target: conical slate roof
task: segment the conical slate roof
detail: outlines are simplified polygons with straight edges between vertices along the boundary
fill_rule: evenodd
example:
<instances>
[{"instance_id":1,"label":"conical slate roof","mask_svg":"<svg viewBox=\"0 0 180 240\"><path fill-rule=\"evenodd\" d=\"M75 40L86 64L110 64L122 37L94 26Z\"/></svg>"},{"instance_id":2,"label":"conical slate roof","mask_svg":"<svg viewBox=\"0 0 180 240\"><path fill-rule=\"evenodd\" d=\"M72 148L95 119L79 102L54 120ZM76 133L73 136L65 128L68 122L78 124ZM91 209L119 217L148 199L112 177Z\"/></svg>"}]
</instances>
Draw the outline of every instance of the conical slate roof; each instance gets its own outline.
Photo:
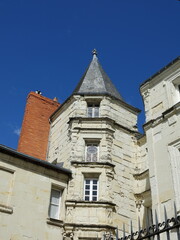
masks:
<instances>
[{"instance_id":1,"label":"conical slate roof","mask_svg":"<svg viewBox=\"0 0 180 240\"><path fill-rule=\"evenodd\" d=\"M108 95L116 98L122 100L122 98L118 91L113 84L110 79L104 71L98 60L96 50L94 50L93 53L93 58L91 62L83 76L75 89L73 93L73 94L86 95Z\"/></svg>"}]
</instances>

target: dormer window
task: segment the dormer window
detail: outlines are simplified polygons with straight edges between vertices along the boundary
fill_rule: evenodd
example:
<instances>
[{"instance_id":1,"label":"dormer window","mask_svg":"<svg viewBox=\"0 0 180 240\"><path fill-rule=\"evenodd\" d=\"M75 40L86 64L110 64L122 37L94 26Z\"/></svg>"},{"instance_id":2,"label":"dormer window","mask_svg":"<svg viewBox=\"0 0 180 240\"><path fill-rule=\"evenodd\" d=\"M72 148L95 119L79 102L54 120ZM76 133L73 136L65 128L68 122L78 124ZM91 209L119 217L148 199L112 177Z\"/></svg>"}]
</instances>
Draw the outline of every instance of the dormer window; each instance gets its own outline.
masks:
<instances>
[{"instance_id":1,"label":"dormer window","mask_svg":"<svg viewBox=\"0 0 180 240\"><path fill-rule=\"evenodd\" d=\"M91 118L99 117L99 104L88 103L87 108L87 116Z\"/></svg>"}]
</instances>

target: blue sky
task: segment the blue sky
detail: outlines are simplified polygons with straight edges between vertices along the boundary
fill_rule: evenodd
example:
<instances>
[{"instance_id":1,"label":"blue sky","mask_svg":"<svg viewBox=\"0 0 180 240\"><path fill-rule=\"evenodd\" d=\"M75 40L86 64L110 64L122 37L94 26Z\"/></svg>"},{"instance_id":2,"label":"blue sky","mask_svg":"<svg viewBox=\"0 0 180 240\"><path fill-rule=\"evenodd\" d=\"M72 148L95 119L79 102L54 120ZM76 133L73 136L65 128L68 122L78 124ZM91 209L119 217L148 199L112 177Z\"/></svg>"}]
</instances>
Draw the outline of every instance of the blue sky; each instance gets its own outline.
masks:
<instances>
[{"instance_id":1,"label":"blue sky","mask_svg":"<svg viewBox=\"0 0 180 240\"><path fill-rule=\"evenodd\" d=\"M21 127L27 95L30 91L41 90L44 96L51 98L57 97L61 103L71 94L92 58L91 52L95 47L98 52L98 57L104 69L111 79L123 97L125 101L134 106L143 109L143 105L141 97L139 93L139 85L148 78L179 55L180 35L179 27L180 25L180 2L176 0L102 0L68 0L64 1L60 0L33 0L29 1L19 0L0 0L0 78L1 88L0 101L1 107L0 130L0 143L15 148L17 147L18 138L18 134ZM144 115L142 111L139 118L139 128L144 122Z\"/></svg>"}]
</instances>

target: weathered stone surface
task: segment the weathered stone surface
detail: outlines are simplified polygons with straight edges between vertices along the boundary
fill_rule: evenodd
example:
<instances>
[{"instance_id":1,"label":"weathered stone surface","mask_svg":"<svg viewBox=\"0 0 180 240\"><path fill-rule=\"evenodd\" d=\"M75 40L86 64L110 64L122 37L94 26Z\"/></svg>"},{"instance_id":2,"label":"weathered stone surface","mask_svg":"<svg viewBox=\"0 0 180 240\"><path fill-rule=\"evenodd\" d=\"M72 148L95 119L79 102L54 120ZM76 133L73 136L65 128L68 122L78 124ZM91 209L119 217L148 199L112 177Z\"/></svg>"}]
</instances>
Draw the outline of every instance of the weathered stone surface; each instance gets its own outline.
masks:
<instances>
[{"instance_id":1,"label":"weathered stone surface","mask_svg":"<svg viewBox=\"0 0 180 240\"><path fill-rule=\"evenodd\" d=\"M19 240L26 239L45 239L49 240L52 239L57 240L62 239L62 227L54 226L50 226L47 222L50 197L51 189L53 185L60 189L64 189L62 197L63 201L65 201L67 190L66 191L67 185L68 177L64 174L48 169L48 172L43 167L35 165L14 157L7 158L7 155L0 153L0 230L0 239L15 239ZM65 208L64 204L61 204L60 219L64 221L65 215Z\"/></svg>"}]
</instances>

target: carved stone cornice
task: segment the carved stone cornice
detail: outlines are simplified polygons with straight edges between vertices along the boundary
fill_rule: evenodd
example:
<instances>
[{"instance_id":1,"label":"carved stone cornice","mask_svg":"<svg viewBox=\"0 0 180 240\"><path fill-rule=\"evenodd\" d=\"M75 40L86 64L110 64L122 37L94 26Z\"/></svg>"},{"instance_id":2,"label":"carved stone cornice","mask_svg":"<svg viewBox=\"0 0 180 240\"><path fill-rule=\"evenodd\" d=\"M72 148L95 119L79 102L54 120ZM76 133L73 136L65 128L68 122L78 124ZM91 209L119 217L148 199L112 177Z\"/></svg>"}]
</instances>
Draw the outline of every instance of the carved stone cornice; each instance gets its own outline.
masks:
<instances>
[{"instance_id":1,"label":"carved stone cornice","mask_svg":"<svg viewBox=\"0 0 180 240\"><path fill-rule=\"evenodd\" d=\"M153 119L149 121L143 125L145 131L149 130L149 129L158 125L166 121L167 121L168 118L180 112L180 102L179 102L173 106L162 113L161 116L160 116L155 119Z\"/></svg>"},{"instance_id":2,"label":"carved stone cornice","mask_svg":"<svg viewBox=\"0 0 180 240\"><path fill-rule=\"evenodd\" d=\"M149 174L149 169L147 169L141 172L134 173L133 176L136 180L141 180L147 178Z\"/></svg>"},{"instance_id":3,"label":"carved stone cornice","mask_svg":"<svg viewBox=\"0 0 180 240\"><path fill-rule=\"evenodd\" d=\"M114 209L116 205L116 204L109 201L92 201L76 200L66 200L65 203L66 206L81 207L101 207L106 208L108 207Z\"/></svg>"},{"instance_id":4,"label":"carved stone cornice","mask_svg":"<svg viewBox=\"0 0 180 240\"><path fill-rule=\"evenodd\" d=\"M47 224L59 227L62 227L64 224L65 223L61 220L49 218L47 218L47 222L46 220Z\"/></svg>"},{"instance_id":5,"label":"carved stone cornice","mask_svg":"<svg viewBox=\"0 0 180 240\"><path fill-rule=\"evenodd\" d=\"M93 128L92 125L94 123L100 123L104 122L112 127L112 129L107 127L108 128L102 128L102 125L99 129L100 130L102 131L103 130L109 131L113 133L114 131L114 127L117 127L125 131L126 132L133 134L139 134L139 132L135 130L130 129L118 123L114 120L108 117L89 118L85 117L71 117L69 120L68 124L72 124L73 121L77 121L77 122L82 124L84 122L89 122L91 124L90 128L84 128L81 126L75 127L75 129L80 130L98 130L98 127L97 128Z\"/></svg>"},{"instance_id":6,"label":"carved stone cornice","mask_svg":"<svg viewBox=\"0 0 180 240\"><path fill-rule=\"evenodd\" d=\"M93 162L77 161L71 161L71 164L75 167L101 167L110 168L108 167L114 168L115 166L115 165L109 162Z\"/></svg>"},{"instance_id":7,"label":"carved stone cornice","mask_svg":"<svg viewBox=\"0 0 180 240\"><path fill-rule=\"evenodd\" d=\"M91 229L100 229L98 228L103 229L111 229L113 230L117 228L115 227L110 225L100 224L85 224L69 223L64 223L64 227L65 229L70 227L74 229L72 230L75 230L75 228L80 228L84 229L82 228Z\"/></svg>"},{"instance_id":8,"label":"carved stone cornice","mask_svg":"<svg viewBox=\"0 0 180 240\"><path fill-rule=\"evenodd\" d=\"M150 194L151 193L150 190L148 190L141 193L135 194L134 195L137 200L142 200L148 197Z\"/></svg>"}]
</instances>

